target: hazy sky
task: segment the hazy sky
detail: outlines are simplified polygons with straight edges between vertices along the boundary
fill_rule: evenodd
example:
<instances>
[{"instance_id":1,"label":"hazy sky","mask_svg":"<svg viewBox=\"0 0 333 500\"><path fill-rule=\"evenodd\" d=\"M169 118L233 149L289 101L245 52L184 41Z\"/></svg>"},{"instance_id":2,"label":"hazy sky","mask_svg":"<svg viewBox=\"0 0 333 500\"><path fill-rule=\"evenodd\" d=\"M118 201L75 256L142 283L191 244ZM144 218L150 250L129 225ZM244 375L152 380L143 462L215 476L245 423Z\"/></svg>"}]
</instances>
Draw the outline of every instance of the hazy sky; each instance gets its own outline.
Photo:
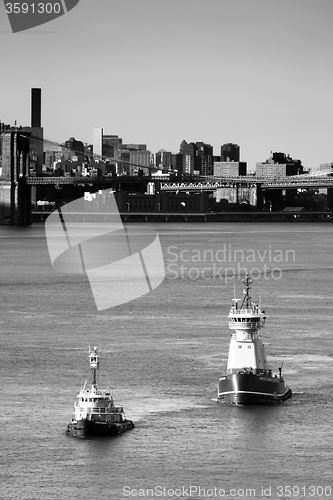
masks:
<instances>
[{"instance_id":1,"label":"hazy sky","mask_svg":"<svg viewBox=\"0 0 333 500\"><path fill-rule=\"evenodd\" d=\"M321 163L333 162L333 29L333 0L80 0L79 4L64 16L42 26L12 35L3 2L0 6L1 78L0 121L12 124L30 125L30 87L42 87L42 122L45 137L61 143L72 137L92 144L92 129L99 126L104 128L104 133L118 135L127 143L146 143L153 153L163 148L177 153L181 140L206 142L214 145L214 155L220 154L220 146L229 141L241 146L241 158L253 170L256 162L267 159L272 151L282 151L301 161L306 168L316 168Z\"/></svg>"}]
</instances>

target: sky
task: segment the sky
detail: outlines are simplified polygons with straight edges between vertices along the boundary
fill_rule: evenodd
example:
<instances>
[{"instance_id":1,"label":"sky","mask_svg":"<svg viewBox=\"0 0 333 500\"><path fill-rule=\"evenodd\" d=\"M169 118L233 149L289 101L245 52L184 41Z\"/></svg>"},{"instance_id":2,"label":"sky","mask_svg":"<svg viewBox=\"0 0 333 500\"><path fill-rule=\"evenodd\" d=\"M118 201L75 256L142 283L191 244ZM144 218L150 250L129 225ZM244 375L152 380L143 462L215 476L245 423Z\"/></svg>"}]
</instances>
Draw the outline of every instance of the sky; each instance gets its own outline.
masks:
<instances>
[{"instance_id":1,"label":"sky","mask_svg":"<svg viewBox=\"0 0 333 500\"><path fill-rule=\"evenodd\" d=\"M61 17L41 26L13 34L6 15L4 3L0 2L0 41L2 49L0 63L0 122L30 126L30 95L32 86L42 88L42 124L45 138L61 143L72 137L90 144L93 140L93 127L102 127L105 134L119 135L125 143L145 143L154 154L160 149L178 153L181 141L202 141L213 145L215 155L219 155L221 145L230 142L240 145L241 160L247 162L249 171L254 171L256 163L268 159L273 151L281 151L302 162L305 169L317 169L319 164L333 162L333 63L332 0L80 0L77 6Z\"/></svg>"}]
</instances>

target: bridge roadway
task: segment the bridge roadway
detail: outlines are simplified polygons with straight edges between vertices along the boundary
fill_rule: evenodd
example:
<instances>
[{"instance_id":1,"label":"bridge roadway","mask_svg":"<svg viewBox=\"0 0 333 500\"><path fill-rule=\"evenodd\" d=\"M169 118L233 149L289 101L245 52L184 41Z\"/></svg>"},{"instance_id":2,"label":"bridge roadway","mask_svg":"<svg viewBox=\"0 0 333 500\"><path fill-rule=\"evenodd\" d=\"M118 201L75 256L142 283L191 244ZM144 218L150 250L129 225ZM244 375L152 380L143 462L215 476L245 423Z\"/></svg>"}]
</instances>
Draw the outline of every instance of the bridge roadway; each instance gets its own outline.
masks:
<instances>
[{"instance_id":1,"label":"bridge roadway","mask_svg":"<svg viewBox=\"0 0 333 500\"><path fill-rule=\"evenodd\" d=\"M299 176L290 176L277 179L271 181L253 176L243 176L231 178L197 177L192 182L184 181L177 182L162 180L157 177L145 177L141 178L135 177L84 177L27 177L19 180L22 184L26 184L31 186L44 185L80 185L109 184L113 185L120 184L147 182L160 182L160 191L214 191L217 189L231 187L254 187L259 184L263 190L279 189L320 188L333 188L333 177L313 176Z\"/></svg>"}]
</instances>

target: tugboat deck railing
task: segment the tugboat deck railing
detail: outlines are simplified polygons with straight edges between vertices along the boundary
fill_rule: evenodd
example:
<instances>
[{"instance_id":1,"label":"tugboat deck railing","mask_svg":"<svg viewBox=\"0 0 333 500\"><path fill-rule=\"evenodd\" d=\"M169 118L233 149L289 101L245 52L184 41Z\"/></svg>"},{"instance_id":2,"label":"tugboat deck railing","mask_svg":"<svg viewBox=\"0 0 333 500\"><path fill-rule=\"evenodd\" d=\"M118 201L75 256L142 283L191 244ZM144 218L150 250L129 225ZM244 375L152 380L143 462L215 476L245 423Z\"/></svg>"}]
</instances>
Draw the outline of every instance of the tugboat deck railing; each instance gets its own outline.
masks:
<instances>
[{"instance_id":1,"label":"tugboat deck railing","mask_svg":"<svg viewBox=\"0 0 333 500\"><path fill-rule=\"evenodd\" d=\"M230 321L229 324L229 328L232 329L238 329L236 330L244 329L244 330L256 328L257 329L262 325L258 322L245 322L241 323Z\"/></svg>"}]
</instances>

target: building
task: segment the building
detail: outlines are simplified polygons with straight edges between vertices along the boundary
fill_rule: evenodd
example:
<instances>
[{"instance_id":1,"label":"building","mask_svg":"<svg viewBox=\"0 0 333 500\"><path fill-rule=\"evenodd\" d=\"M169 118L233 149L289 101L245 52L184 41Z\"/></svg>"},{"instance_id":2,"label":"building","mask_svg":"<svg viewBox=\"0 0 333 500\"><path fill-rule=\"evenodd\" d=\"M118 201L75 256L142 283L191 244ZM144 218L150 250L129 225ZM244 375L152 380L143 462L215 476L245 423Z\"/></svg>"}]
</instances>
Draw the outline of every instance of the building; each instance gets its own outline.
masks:
<instances>
[{"instance_id":1,"label":"building","mask_svg":"<svg viewBox=\"0 0 333 500\"><path fill-rule=\"evenodd\" d=\"M122 139L120 138L116 135L103 135L102 138L102 155L108 157L117 159L119 156L120 147L122 144Z\"/></svg>"},{"instance_id":2,"label":"building","mask_svg":"<svg viewBox=\"0 0 333 500\"><path fill-rule=\"evenodd\" d=\"M303 167L300 160L293 160L290 156L280 152L275 152L277 153L272 153L272 156L264 162L260 162L256 163L256 176L262 178L267 178L271 179L293 175L298 175L303 174Z\"/></svg>"},{"instance_id":3,"label":"building","mask_svg":"<svg viewBox=\"0 0 333 500\"><path fill-rule=\"evenodd\" d=\"M93 154L96 155L102 156L103 135L103 128L98 127L94 127L93 130Z\"/></svg>"},{"instance_id":4,"label":"building","mask_svg":"<svg viewBox=\"0 0 333 500\"><path fill-rule=\"evenodd\" d=\"M83 142L79 141L78 141L73 137L72 137L67 141L65 143L65 148L66 148L71 151L72 155L72 161L74 156L75 159L76 157L76 161L81 162L83 162L84 158L84 146Z\"/></svg>"},{"instance_id":5,"label":"building","mask_svg":"<svg viewBox=\"0 0 333 500\"><path fill-rule=\"evenodd\" d=\"M30 168L36 172L41 172L43 168L44 163L44 147L43 128L41 125L41 88L31 88L31 125L29 126L20 127L20 131L21 130L25 132L30 133Z\"/></svg>"},{"instance_id":6,"label":"building","mask_svg":"<svg viewBox=\"0 0 333 500\"><path fill-rule=\"evenodd\" d=\"M230 177L247 176L247 162L225 161L215 161L213 169L213 175L217 177Z\"/></svg>"},{"instance_id":7,"label":"building","mask_svg":"<svg viewBox=\"0 0 333 500\"><path fill-rule=\"evenodd\" d=\"M173 156L174 156L172 152L169 152L163 149L161 149L156 153L155 157L155 161L156 167L162 170L174 170L173 160Z\"/></svg>"},{"instance_id":8,"label":"building","mask_svg":"<svg viewBox=\"0 0 333 500\"><path fill-rule=\"evenodd\" d=\"M231 143L227 143L221 146L221 161L224 162L231 162L229 161L239 162L240 160L240 147L236 144Z\"/></svg>"},{"instance_id":9,"label":"building","mask_svg":"<svg viewBox=\"0 0 333 500\"><path fill-rule=\"evenodd\" d=\"M32 88L31 91L31 127L36 128L40 128L41 126L41 89L39 88Z\"/></svg>"},{"instance_id":10,"label":"building","mask_svg":"<svg viewBox=\"0 0 333 500\"><path fill-rule=\"evenodd\" d=\"M326 163L324 164L320 164L319 169L320 173L321 172L333 173L333 163Z\"/></svg>"},{"instance_id":11,"label":"building","mask_svg":"<svg viewBox=\"0 0 333 500\"><path fill-rule=\"evenodd\" d=\"M120 144L119 147L120 154L118 168L118 173L123 174L130 176L143 175L149 175L152 164L152 157L151 152L147 150L147 146L143 144Z\"/></svg>"},{"instance_id":12,"label":"building","mask_svg":"<svg viewBox=\"0 0 333 500\"><path fill-rule=\"evenodd\" d=\"M155 164L157 169L164 171L169 171L167 172L173 171L176 173L182 173L183 163L183 153L173 153L163 150L159 150L155 155Z\"/></svg>"},{"instance_id":13,"label":"building","mask_svg":"<svg viewBox=\"0 0 333 500\"><path fill-rule=\"evenodd\" d=\"M182 156L182 169L181 173L189 175L213 175L213 147L210 145L203 142L193 142L187 143L184 139L180 145L180 150L179 152Z\"/></svg>"},{"instance_id":14,"label":"building","mask_svg":"<svg viewBox=\"0 0 333 500\"><path fill-rule=\"evenodd\" d=\"M172 156L172 163L173 171L174 169L177 173L181 173L182 171L183 155L180 153L173 153Z\"/></svg>"},{"instance_id":15,"label":"building","mask_svg":"<svg viewBox=\"0 0 333 500\"><path fill-rule=\"evenodd\" d=\"M197 155L196 170L199 170L199 174L203 176L209 176L213 175L213 148L211 145L201 142L196 142L197 150Z\"/></svg>"}]
</instances>

